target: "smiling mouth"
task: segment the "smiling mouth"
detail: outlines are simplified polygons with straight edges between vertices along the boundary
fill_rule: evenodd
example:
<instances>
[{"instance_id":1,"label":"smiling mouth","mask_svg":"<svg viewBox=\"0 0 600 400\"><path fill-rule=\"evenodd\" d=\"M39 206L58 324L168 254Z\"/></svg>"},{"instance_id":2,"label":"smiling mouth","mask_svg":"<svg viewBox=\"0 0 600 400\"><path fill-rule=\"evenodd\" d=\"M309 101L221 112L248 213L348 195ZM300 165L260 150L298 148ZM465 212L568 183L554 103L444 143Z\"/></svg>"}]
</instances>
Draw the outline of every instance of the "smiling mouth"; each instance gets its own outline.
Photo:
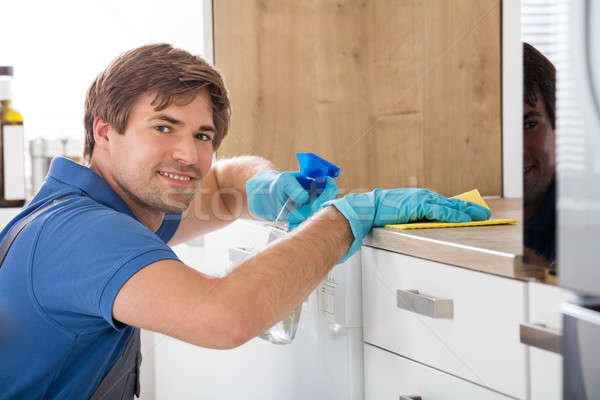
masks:
<instances>
[{"instance_id":1,"label":"smiling mouth","mask_svg":"<svg viewBox=\"0 0 600 400\"><path fill-rule=\"evenodd\" d=\"M188 176L175 174L167 172L162 171L158 171L159 174L165 177L167 177L171 179L183 182L189 182L193 179L192 178Z\"/></svg>"}]
</instances>

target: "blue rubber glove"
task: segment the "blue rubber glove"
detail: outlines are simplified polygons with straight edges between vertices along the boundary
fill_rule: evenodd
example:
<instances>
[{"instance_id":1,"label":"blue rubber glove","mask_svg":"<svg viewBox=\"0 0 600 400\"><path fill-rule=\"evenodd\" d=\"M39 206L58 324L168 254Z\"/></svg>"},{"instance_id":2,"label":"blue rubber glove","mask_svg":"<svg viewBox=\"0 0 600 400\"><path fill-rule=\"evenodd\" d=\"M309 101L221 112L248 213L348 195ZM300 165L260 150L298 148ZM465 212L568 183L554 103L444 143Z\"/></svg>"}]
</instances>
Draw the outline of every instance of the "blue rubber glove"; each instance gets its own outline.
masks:
<instances>
[{"instance_id":1,"label":"blue rubber glove","mask_svg":"<svg viewBox=\"0 0 600 400\"><path fill-rule=\"evenodd\" d=\"M311 200L306 204L297 207L289 212L288 218L289 226L288 230L290 231L296 228L301 223L321 208L324 203L333 199L336 199L338 195L338 189L332 178L327 177L326 185L322 192L315 198Z\"/></svg>"},{"instance_id":2,"label":"blue rubber glove","mask_svg":"<svg viewBox=\"0 0 600 400\"><path fill-rule=\"evenodd\" d=\"M436 220L446 222L467 222L485 220L490 218L491 214L489 210L476 204L456 199L449 199L430 190L407 188L405 189L392 189L388 190L378 189L368 193L349 194L342 198L325 202L322 207L333 205L345 216L349 223L354 236L354 240L349 250L339 262L343 262L361 247L364 236L374 227L383 226L387 224L400 224L422 220Z\"/></svg>"},{"instance_id":3,"label":"blue rubber glove","mask_svg":"<svg viewBox=\"0 0 600 400\"><path fill-rule=\"evenodd\" d=\"M324 202L337 197L337 187L331 178L328 178L326 186L321 194L312 200L309 194L297 180L298 172L281 172L270 170L260 172L246 182L246 190L249 211L254 215L265 220L274 221L288 199L295 202L296 209L289 210L288 220L292 229L315 212Z\"/></svg>"}]
</instances>

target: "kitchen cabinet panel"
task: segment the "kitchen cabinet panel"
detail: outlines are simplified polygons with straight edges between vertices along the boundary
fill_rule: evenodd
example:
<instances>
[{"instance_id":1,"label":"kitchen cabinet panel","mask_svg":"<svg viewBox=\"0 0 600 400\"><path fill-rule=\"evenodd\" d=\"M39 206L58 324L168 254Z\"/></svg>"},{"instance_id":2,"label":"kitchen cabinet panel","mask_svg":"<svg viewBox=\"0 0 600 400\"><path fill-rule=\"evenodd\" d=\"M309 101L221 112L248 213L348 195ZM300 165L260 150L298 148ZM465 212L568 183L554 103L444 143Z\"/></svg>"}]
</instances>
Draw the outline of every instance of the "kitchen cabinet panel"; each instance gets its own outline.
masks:
<instances>
[{"instance_id":1,"label":"kitchen cabinet panel","mask_svg":"<svg viewBox=\"0 0 600 400\"><path fill-rule=\"evenodd\" d=\"M530 346L531 396L531 400L558 400L562 398L562 355L556 353ZM532 282L529 285L529 320L531 324L538 324L562 333L562 315L559 309L562 303L574 300L575 296L572 292L552 285Z\"/></svg>"},{"instance_id":2,"label":"kitchen cabinet panel","mask_svg":"<svg viewBox=\"0 0 600 400\"><path fill-rule=\"evenodd\" d=\"M428 187L447 195L454 195L477 187L483 195L501 195L501 177L500 0L378 0L374 1L346 0L298 1L221 0L213 2L215 66L223 73L231 95L233 110L230 134L217 154L222 157L252 153L272 159L279 169L297 170L295 152L315 152L344 169L338 181L341 193L383 187Z\"/></svg>"},{"instance_id":3,"label":"kitchen cabinet panel","mask_svg":"<svg viewBox=\"0 0 600 400\"><path fill-rule=\"evenodd\" d=\"M501 153L502 144L501 127L501 86L500 20L501 12L500 1L445 0L441 1L423 1L423 68L422 72L423 86L423 136L425 185L445 195L454 195L461 192L460 188L478 188L483 195L502 194Z\"/></svg>"},{"instance_id":4,"label":"kitchen cabinet panel","mask_svg":"<svg viewBox=\"0 0 600 400\"><path fill-rule=\"evenodd\" d=\"M408 359L390 353L365 343L364 348L365 372L365 400L394 400L411 398L407 396L419 396L425 400L474 400L483 399L506 400L510 398L500 394Z\"/></svg>"},{"instance_id":5,"label":"kitchen cabinet panel","mask_svg":"<svg viewBox=\"0 0 600 400\"><path fill-rule=\"evenodd\" d=\"M481 385L518 398L525 398L527 389L526 347L519 342L519 324L526 316L526 282L505 278L373 248L363 247L362 252L363 278L363 307L364 341ZM416 290L423 295L452 300L452 310L446 318L432 318L415 312L415 305L409 303L412 295L405 293L398 302L397 290ZM444 307L438 307L437 312L444 314Z\"/></svg>"}]
</instances>

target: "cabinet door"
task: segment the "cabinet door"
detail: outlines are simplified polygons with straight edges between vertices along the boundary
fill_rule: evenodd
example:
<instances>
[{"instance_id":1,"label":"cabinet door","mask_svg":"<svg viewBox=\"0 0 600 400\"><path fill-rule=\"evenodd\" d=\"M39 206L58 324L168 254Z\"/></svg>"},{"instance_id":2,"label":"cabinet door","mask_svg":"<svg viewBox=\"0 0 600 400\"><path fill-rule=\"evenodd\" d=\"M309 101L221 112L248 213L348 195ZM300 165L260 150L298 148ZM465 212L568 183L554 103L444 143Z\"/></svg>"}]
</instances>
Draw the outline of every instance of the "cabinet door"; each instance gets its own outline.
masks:
<instances>
[{"instance_id":1,"label":"cabinet door","mask_svg":"<svg viewBox=\"0 0 600 400\"><path fill-rule=\"evenodd\" d=\"M302 1L214 0L214 59L230 90L233 112L230 133L219 150L219 156L256 154L274 161L278 168L296 170L295 152L313 152L339 165L343 171L338 181L341 193L363 188L386 187L428 187L447 195L454 195L477 187L484 195L500 195L502 190L501 139L501 115L500 0L398 0L388 1L336 0Z\"/></svg>"},{"instance_id":2,"label":"cabinet door","mask_svg":"<svg viewBox=\"0 0 600 400\"><path fill-rule=\"evenodd\" d=\"M481 399L508 400L509 398L498 393L442 372L435 369L388 352L365 343L364 349L365 371L365 400L394 400L419 396L424 400L474 400Z\"/></svg>"},{"instance_id":3,"label":"cabinet door","mask_svg":"<svg viewBox=\"0 0 600 400\"><path fill-rule=\"evenodd\" d=\"M142 348L143 359L142 372L144 379L142 386L147 393L153 388L157 399L194 399L213 400L243 398L250 400L269 400L277 398L273 394L273 353L277 347L263 340L256 338L237 348L225 351L195 346L161 334L148 332L143 339ZM218 231L205 235L202 239L176 246L174 250L182 262L208 275L223 276L231 269L229 261L229 249L233 247L242 247L250 249L263 246L268 234L265 227L257 223L240 220Z\"/></svg>"},{"instance_id":4,"label":"cabinet door","mask_svg":"<svg viewBox=\"0 0 600 400\"><path fill-rule=\"evenodd\" d=\"M562 398L562 356L556 353L530 346L531 392L531 400L558 400ZM529 302L530 324L539 324L561 333L562 327L562 316L560 310L560 304L574 299L574 293L555 286L531 282L529 286Z\"/></svg>"},{"instance_id":5,"label":"cabinet door","mask_svg":"<svg viewBox=\"0 0 600 400\"><path fill-rule=\"evenodd\" d=\"M526 314L526 282L501 277L363 246L363 307L364 341L481 385L518 398L526 398L526 347L519 341L519 326ZM408 304L402 304L403 299L411 297L407 290L419 290L423 296L452 301L452 312L448 318L434 318L422 315ZM398 290L405 294L399 297Z\"/></svg>"}]
</instances>

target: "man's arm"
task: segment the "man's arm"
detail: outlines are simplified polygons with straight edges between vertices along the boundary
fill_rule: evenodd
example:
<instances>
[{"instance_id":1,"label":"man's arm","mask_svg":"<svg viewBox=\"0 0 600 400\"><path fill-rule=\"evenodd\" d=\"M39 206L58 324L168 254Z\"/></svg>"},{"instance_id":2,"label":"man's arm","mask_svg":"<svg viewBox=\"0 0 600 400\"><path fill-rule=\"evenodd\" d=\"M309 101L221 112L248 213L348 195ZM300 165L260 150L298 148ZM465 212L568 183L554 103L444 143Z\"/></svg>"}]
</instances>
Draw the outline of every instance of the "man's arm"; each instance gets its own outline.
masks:
<instances>
[{"instance_id":1,"label":"man's arm","mask_svg":"<svg viewBox=\"0 0 600 400\"><path fill-rule=\"evenodd\" d=\"M359 249L363 238L373 226L408 222L423 219L457 222L489 219L490 210L477 204L446 198L430 190L410 189L377 189L368 193L349 194L340 199L325 202L320 211L285 237L275 242L264 251L251 257L225 278L211 279L176 261L160 261L143 268L124 284L113 303L113 314L116 319L127 324L158 331L201 346L224 348L234 347L264 331L288 313L307 296L340 257L346 258Z\"/></svg>"},{"instance_id":2,"label":"man's arm","mask_svg":"<svg viewBox=\"0 0 600 400\"><path fill-rule=\"evenodd\" d=\"M224 227L238 218L254 218L248 211L245 182L260 171L274 169L274 165L268 160L254 156L241 156L235 158L219 160L212 166L204 180L200 189L183 215L181 222L174 236L169 242L171 246L184 242L202 234Z\"/></svg>"},{"instance_id":3,"label":"man's arm","mask_svg":"<svg viewBox=\"0 0 600 400\"><path fill-rule=\"evenodd\" d=\"M199 346L215 348L230 348L238 346L261 333L283 318L312 291L347 250L354 237L347 220L333 207L327 207L314 215L309 223L305 224L271 245L264 251L246 260L225 278L211 278L177 261L171 260L158 261L142 269L126 282L119 292L113 304L113 317L126 324L156 331Z\"/></svg>"}]
</instances>

